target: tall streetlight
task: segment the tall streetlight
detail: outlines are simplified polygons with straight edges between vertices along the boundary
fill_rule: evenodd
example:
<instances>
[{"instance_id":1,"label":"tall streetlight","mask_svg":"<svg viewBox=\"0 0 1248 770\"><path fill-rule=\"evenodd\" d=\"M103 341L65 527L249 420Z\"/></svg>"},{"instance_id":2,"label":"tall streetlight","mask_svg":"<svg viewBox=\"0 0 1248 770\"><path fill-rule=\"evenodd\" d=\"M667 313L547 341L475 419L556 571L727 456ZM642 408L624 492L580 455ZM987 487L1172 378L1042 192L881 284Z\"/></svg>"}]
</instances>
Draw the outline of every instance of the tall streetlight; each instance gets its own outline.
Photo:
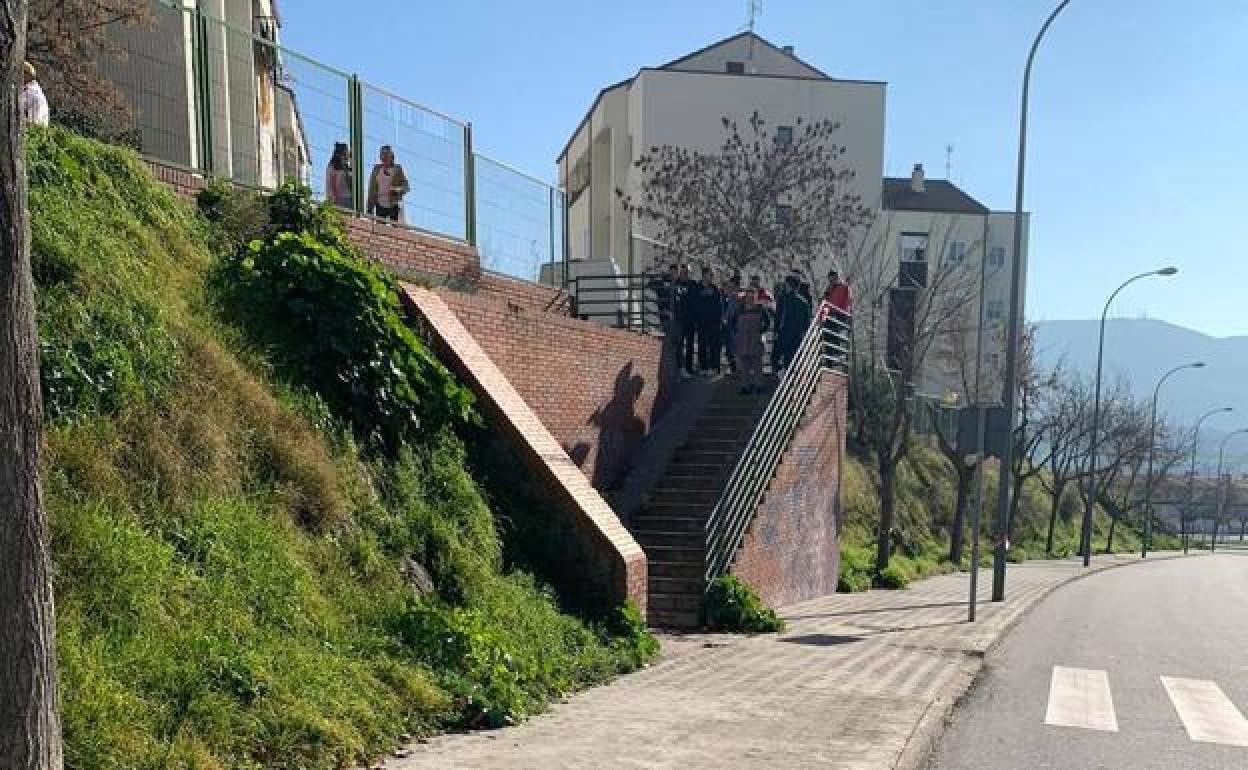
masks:
<instances>
[{"instance_id":1,"label":"tall streetlight","mask_svg":"<svg viewBox=\"0 0 1248 770\"><path fill-rule=\"evenodd\" d=\"M1097 445L1099 427L1105 325L1108 313L1113 301L1120 292L1134 282L1152 276L1168 277L1176 274L1178 269L1171 266L1135 275L1120 285L1109 297L1104 306L1100 323L1094 399L1094 407L1090 441L1087 500L1082 525L1082 540L1083 566L1090 566L1093 513L1096 499Z\"/></svg>"},{"instance_id":2,"label":"tall streetlight","mask_svg":"<svg viewBox=\"0 0 1248 770\"><path fill-rule=\"evenodd\" d=\"M1248 433L1248 428L1233 431L1225 436L1220 446L1215 491L1215 506L1213 535L1211 541L1211 552L1216 551L1216 540L1218 532L1218 526L1224 505L1224 498L1222 494L1222 482L1224 451L1229 440L1236 435Z\"/></svg>"},{"instance_id":3,"label":"tall streetlight","mask_svg":"<svg viewBox=\"0 0 1248 770\"><path fill-rule=\"evenodd\" d=\"M1153 469L1155 450L1155 434L1157 406L1160 388L1171 375L1186 369L1202 368L1206 365L1203 361L1199 361L1174 367L1162 376L1155 387L1150 415L1150 431L1149 450L1147 466L1144 510L1146 515L1141 551L1141 558L1147 558L1151 537L1151 529L1153 516L1152 504Z\"/></svg>"},{"instance_id":4,"label":"tall streetlight","mask_svg":"<svg viewBox=\"0 0 1248 770\"><path fill-rule=\"evenodd\" d=\"M1012 467L1013 443L1017 394L1017 350L1019 346L1020 302L1022 264L1022 219L1025 171L1027 124L1030 76L1035 54L1043 38L1053 21L1069 4L1070 0L1061 0L1042 25L1033 42L1026 61L1022 86L1015 203L1013 218L1013 248L1011 256L1011 268L1006 353L1006 369L1004 375L1004 407L1009 426L1001 459L998 488L996 539L994 552L992 601L1004 601L1006 555L1006 534L1008 530L1008 517Z\"/></svg>"},{"instance_id":5,"label":"tall streetlight","mask_svg":"<svg viewBox=\"0 0 1248 770\"><path fill-rule=\"evenodd\" d=\"M1194 506L1194 481L1196 470L1196 457L1200 427L1206 419L1216 414L1232 412L1234 407L1226 406L1208 411L1197 420L1194 431L1188 487L1188 497L1186 509L1180 515L1181 536L1183 543L1184 555L1188 553L1189 536L1186 527L1186 519Z\"/></svg>"}]
</instances>

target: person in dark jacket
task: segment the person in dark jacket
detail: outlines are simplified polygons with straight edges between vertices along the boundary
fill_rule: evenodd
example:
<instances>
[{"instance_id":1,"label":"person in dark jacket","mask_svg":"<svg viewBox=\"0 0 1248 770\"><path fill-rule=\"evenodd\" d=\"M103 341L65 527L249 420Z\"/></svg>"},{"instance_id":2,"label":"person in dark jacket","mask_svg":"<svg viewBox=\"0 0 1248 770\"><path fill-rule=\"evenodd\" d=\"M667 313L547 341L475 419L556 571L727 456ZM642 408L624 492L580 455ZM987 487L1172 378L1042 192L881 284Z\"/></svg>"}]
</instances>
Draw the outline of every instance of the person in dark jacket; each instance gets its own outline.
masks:
<instances>
[{"instance_id":1,"label":"person in dark jacket","mask_svg":"<svg viewBox=\"0 0 1248 770\"><path fill-rule=\"evenodd\" d=\"M695 310L694 306L696 285L690 278L690 271L688 265L682 265L679 269L673 290L673 319L678 345L677 349L682 365L682 376L692 376L694 369L694 351L696 336Z\"/></svg>"},{"instance_id":2,"label":"person in dark jacket","mask_svg":"<svg viewBox=\"0 0 1248 770\"><path fill-rule=\"evenodd\" d=\"M702 269L702 281L693 289L695 322L697 329L698 365L701 372L707 374L720 371L719 350L719 341L723 312L721 293L714 283L714 272L709 266Z\"/></svg>"},{"instance_id":3,"label":"person in dark jacket","mask_svg":"<svg viewBox=\"0 0 1248 770\"><path fill-rule=\"evenodd\" d=\"M811 304L802 294L799 279L791 274L787 279L782 295L778 300L778 330L772 367L777 371L790 365L811 322L812 312Z\"/></svg>"}]
</instances>

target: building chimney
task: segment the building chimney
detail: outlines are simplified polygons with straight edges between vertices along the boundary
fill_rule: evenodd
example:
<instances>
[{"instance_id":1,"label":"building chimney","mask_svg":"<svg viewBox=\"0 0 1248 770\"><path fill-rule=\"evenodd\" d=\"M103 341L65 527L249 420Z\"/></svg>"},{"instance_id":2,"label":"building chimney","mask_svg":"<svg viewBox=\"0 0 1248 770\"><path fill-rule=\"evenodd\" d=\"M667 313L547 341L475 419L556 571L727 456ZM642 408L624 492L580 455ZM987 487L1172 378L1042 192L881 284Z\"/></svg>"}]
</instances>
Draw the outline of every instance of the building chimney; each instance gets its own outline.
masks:
<instances>
[{"instance_id":1,"label":"building chimney","mask_svg":"<svg viewBox=\"0 0 1248 770\"><path fill-rule=\"evenodd\" d=\"M795 50L793 45L786 45L781 48L785 53L791 56L794 55Z\"/></svg>"},{"instance_id":2,"label":"building chimney","mask_svg":"<svg viewBox=\"0 0 1248 770\"><path fill-rule=\"evenodd\" d=\"M916 163L913 168L910 187L913 192L918 193L925 193L925 175L922 163Z\"/></svg>"}]
</instances>

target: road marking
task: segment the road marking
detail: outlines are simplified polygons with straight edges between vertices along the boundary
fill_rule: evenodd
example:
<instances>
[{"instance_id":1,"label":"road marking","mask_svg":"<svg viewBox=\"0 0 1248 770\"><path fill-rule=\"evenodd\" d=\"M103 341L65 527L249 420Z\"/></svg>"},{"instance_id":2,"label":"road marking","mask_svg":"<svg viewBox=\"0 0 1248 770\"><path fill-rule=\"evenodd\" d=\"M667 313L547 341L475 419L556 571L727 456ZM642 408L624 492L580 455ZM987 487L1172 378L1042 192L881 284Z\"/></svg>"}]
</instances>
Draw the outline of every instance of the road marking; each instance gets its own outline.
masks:
<instances>
[{"instance_id":1,"label":"road marking","mask_svg":"<svg viewBox=\"0 0 1248 770\"><path fill-rule=\"evenodd\" d=\"M1054 666L1052 674L1045 724L1086 729L1118 732L1118 727L1107 673L1103 670L1093 670Z\"/></svg>"},{"instance_id":2,"label":"road marking","mask_svg":"<svg viewBox=\"0 0 1248 770\"><path fill-rule=\"evenodd\" d=\"M1191 740L1201 742L1248 747L1248 722L1234 704L1213 681L1168 677L1162 676L1161 681Z\"/></svg>"}]
</instances>

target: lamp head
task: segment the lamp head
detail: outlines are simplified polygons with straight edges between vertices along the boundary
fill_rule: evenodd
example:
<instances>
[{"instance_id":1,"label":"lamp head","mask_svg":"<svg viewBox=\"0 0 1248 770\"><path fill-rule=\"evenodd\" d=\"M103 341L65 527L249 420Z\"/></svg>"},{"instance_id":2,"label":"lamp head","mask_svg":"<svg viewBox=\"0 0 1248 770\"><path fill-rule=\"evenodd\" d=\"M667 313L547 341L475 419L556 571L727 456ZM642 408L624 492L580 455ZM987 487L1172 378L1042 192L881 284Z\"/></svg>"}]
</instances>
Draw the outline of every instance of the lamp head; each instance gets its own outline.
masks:
<instances>
[{"instance_id":1,"label":"lamp head","mask_svg":"<svg viewBox=\"0 0 1248 770\"><path fill-rule=\"evenodd\" d=\"M1190 363L1189 368L1203 368L1206 366L1206 362L1201 361Z\"/></svg>"},{"instance_id":2,"label":"lamp head","mask_svg":"<svg viewBox=\"0 0 1248 770\"><path fill-rule=\"evenodd\" d=\"M1161 276L1172 276L1178 273L1178 267L1169 266L1157 270L1155 274Z\"/></svg>"}]
</instances>

